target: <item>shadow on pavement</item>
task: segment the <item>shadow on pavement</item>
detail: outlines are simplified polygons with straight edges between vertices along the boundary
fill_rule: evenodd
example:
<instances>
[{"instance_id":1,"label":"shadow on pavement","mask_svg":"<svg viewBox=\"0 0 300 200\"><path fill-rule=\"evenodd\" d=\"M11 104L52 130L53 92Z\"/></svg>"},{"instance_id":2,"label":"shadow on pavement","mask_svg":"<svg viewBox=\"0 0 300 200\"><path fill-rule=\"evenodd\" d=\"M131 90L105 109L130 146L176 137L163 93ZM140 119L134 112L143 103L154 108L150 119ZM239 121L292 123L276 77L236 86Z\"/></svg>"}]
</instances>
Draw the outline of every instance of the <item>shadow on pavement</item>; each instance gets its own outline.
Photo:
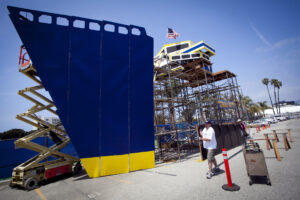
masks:
<instances>
[{"instance_id":1,"label":"shadow on pavement","mask_svg":"<svg viewBox=\"0 0 300 200\"><path fill-rule=\"evenodd\" d=\"M237 152L228 158L228 160L229 160L236 156L243 151L242 148L241 150ZM219 167L224 164L224 161L222 161L222 162L218 164L218 168Z\"/></svg>"},{"instance_id":2,"label":"shadow on pavement","mask_svg":"<svg viewBox=\"0 0 300 200\"><path fill-rule=\"evenodd\" d=\"M83 180L90 179L88 175L88 173L87 175L85 171L84 174L83 172L80 176L76 176L79 177L73 180L74 181L79 181Z\"/></svg>"},{"instance_id":3,"label":"shadow on pavement","mask_svg":"<svg viewBox=\"0 0 300 200\"><path fill-rule=\"evenodd\" d=\"M255 184L268 184L268 178L264 176L251 176L252 183Z\"/></svg>"},{"instance_id":4,"label":"shadow on pavement","mask_svg":"<svg viewBox=\"0 0 300 200\"><path fill-rule=\"evenodd\" d=\"M178 176L175 174L168 173L162 172L158 172L149 170L146 170L142 172L153 173L154 173L162 175L173 176Z\"/></svg>"},{"instance_id":5,"label":"shadow on pavement","mask_svg":"<svg viewBox=\"0 0 300 200\"><path fill-rule=\"evenodd\" d=\"M226 172L222 169L220 169L220 171L215 173L214 176L217 176Z\"/></svg>"},{"instance_id":6,"label":"shadow on pavement","mask_svg":"<svg viewBox=\"0 0 300 200\"><path fill-rule=\"evenodd\" d=\"M273 157L265 157L265 159L277 159L275 156ZM280 156L280 158L285 158L282 156Z\"/></svg>"},{"instance_id":7,"label":"shadow on pavement","mask_svg":"<svg viewBox=\"0 0 300 200\"><path fill-rule=\"evenodd\" d=\"M38 188L49 185L50 184L60 181L73 177L78 176L78 174L76 175L71 174L73 173L69 173L65 174L58 176L42 181L41 180L38 184L38 187L36 188ZM13 189L26 191L25 192L31 191L32 190L27 190L22 187L18 185L11 187ZM81 172L79 175L82 174Z\"/></svg>"}]
</instances>

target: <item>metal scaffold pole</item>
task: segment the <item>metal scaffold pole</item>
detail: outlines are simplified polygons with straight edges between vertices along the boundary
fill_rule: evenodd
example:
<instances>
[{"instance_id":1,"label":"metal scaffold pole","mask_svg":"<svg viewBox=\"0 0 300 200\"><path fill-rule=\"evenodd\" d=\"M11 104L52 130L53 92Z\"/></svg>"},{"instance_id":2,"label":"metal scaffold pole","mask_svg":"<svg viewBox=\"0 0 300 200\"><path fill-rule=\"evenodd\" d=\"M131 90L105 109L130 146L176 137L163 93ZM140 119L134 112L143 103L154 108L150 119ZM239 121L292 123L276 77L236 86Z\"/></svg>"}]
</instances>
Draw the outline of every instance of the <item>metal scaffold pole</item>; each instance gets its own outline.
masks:
<instances>
[{"instance_id":1,"label":"metal scaffold pole","mask_svg":"<svg viewBox=\"0 0 300 200\"><path fill-rule=\"evenodd\" d=\"M205 120L210 120L219 125L226 124L235 124L237 117L241 117L239 105L241 105L240 100L237 96L238 90L238 85L232 80L236 79L236 75L228 70L213 73L210 57L214 55L214 52L193 51L193 53L184 53L189 52L189 48L195 47L189 44L183 50L179 49L187 43L187 41L182 42L165 45L154 59L154 94L155 114L156 118L160 117L161 120L155 120L156 132L157 143L158 141L157 152L161 161L165 161L184 157L198 147L195 129L196 125L201 125Z\"/></svg>"}]
</instances>

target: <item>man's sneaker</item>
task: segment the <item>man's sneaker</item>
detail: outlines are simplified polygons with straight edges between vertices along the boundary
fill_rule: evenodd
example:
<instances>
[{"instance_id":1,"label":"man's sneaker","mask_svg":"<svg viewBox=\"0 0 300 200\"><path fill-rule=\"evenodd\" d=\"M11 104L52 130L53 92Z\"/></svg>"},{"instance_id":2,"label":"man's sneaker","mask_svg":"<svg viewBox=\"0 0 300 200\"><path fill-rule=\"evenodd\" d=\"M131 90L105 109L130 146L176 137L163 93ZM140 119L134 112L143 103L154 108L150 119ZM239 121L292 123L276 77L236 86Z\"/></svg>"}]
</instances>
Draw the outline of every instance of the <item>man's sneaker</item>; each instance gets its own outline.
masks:
<instances>
[{"instance_id":1,"label":"man's sneaker","mask_svg":"<svg viewBox=\"0 0 300 200\"><path fill-rule=\"evenodd\" d=\"M214 173L216 173L220 172L220 168L218 167L216 167L212 169L213 174Z\"/></svg>"},{"instance_id":2,"label":"man's sneaker","mask_svg":"<svg viewBox=\"0 0 300 200\"><path fill-rule=\"evenodd\" d=\"M212 172L208 172L206 176L207 179L211 179L214 174Z\"/></svg>"}]
</instances>

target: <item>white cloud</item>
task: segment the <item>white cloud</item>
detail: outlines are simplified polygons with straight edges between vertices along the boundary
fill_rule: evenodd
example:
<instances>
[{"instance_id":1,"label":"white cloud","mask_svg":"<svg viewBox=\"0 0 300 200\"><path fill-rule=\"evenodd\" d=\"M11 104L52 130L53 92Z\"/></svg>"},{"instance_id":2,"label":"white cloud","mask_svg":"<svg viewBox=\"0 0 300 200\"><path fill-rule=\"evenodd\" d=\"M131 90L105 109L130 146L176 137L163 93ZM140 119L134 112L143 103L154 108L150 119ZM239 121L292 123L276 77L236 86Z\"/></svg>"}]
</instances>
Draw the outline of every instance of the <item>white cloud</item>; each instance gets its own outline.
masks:
<instances>
[{"instance_id":1,"label":"white cloud","mask_svg":"<svg viewBox=\"0 0 300 200\"><path fill-rule=\"evenodd\" d=\"M299 65L300 63L300 48L293 49L291 48L285 48L288 49L284 51L280 50L282 51L270 52L273 53L267 56L266 56L260 61L262 66L272 66L273 69L277 68L278 69L282 68L283 66L288 67L293 65L293 66ZM264 52L272 50L270 49L272 48L266 49L268 48L260 48L259 52ZM298 70L298 66L297 67Z\"/></svg>"},{"instance_id":2,"label":"white cloud","mask_svg":"<svg viewBox=\"0 0 300 200\"><path fill-rule=\"evenodd\" d=\"M285 46L293 44L298 43L300 42L300 36L296 36L298 37L294 37L283 39L269 46L265 47L262 47L255 49L259 52L264 52L283 48Z\"/></svg>"},{"instance_id":3,"label":"white cloud","mask_svg":"<svg viewBox=\"0 0 300 200\"><path fill-rule=\"evenodd\" d=\"M250 22L250 25L252 29L256 34L261 41L265 44L270 47L271 46L270 42L266 39L256 27Z\"/></svg>"},{"instance_id":4,"label":"white cloud","mask_svg":"<svg viewBox=\"0 0 300 200\"><path fill-rule=\"evenodd\" d=\"M296 42L300 42L300 36L297 37L284 39L277 42L273 45L272 44L273 48L280 48L286 45L288 45Z\"/></svg>"}]
</instances>

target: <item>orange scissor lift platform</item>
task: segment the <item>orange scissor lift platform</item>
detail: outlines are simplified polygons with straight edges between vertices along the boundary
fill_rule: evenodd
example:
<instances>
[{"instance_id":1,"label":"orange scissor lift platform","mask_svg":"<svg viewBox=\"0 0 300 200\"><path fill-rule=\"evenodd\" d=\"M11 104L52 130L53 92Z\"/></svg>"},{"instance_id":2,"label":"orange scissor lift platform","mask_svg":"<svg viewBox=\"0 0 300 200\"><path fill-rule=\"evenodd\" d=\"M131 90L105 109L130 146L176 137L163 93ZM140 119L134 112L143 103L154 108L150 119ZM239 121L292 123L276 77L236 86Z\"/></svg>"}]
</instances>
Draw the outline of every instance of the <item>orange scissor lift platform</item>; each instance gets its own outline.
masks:
<instances>
[{"instance_id":1,"label":"orange scissor lift platform","mask_svg":"<svg viewBox=\"0 0 300 200\"><path fill-rule=\"evenodd\" d=\"M19 96L20 95L34 104L32 107L25 112L17 115L16 118L36 128L36 131L32 132L28 135L15 141L15 146L18 148L25 148L39 153L39 154L21 164L13 169L12 178L10 185L13 186L20 186L28 190L36 188L40 182L57 176L72 172L76 173L81 171L81 167L80 160L77 158L61 152L60 151L71 141L61 123L55 124L51 124L47 122L41 117L38 114L45 111L53 115L57 115L54 109L55 107L52 101L40 92L44 89L36 71L23 45L21 46L19 60L19 72L20 72L35 82L37 85L26 88L18 91ZM35 142L33 141L40 137L50 138L54 143L52 146L48 147Z\"/></svg>"}]
</instances>

